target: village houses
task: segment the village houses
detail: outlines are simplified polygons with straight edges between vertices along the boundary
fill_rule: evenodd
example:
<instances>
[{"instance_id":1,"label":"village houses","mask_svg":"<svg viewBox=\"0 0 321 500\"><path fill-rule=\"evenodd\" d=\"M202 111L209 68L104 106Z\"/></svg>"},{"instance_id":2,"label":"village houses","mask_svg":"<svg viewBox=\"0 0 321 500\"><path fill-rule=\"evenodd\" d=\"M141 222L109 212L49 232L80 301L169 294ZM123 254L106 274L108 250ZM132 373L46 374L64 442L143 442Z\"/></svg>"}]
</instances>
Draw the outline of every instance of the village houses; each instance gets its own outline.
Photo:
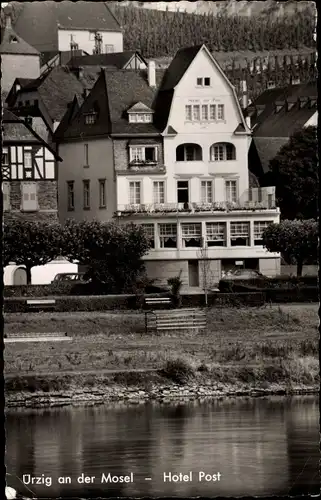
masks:
<instances>
[{"instance_id":1,"label":"village houses","mask_svg":"<svg viewBox=\"0 0 321 500\"><path fill-rule=\"evenodd\" d=\"M248 165L248 153L251 142L251 131L244 117L234 88L204 45L179 50L170 65L165 71L156 70L153 61L149 61L147 71L103 69L94 87L81 106L75 98L55 133L59 154L64 161L59 173L59 216L62 223L68 218L108 221L113 220L121 224L131 222L143 225L151 240L152 248L144 260L149 277L165 283L167 279L180 273L185 285L201 287L200 262L206 253L213 282L218 282L223 273L235 266L256 269L271 277L280 273L280 255L267 252L262 246L262 232L269 223L279 221L279 211L275 204L275 187L259 188L257 184L251 186Z\"/></svg>"}]
</instances>

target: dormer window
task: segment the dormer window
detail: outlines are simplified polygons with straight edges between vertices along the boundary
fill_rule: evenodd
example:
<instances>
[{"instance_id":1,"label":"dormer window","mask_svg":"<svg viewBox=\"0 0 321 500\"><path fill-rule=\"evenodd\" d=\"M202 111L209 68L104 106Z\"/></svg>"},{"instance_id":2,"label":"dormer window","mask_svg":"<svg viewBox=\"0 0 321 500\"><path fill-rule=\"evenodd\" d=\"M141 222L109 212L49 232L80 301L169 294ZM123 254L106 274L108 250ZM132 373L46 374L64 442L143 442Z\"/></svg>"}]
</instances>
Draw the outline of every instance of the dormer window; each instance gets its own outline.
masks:
<instances>
[{"instance_id":1,"label":"dormer window","mask_svg":"<svg viewBox=\"0 0 321 500\"><path fill-rule=\"evenodd\" d=\"M310 98L309 103L309 107L311 108L316 107L317 99L315 98Z\"/></svg>"},{"instance_id":2,"label":"dormer window","mask_svg":"<svg viewBox=\"0 0 321 500\"><path fill-rule=\"evenodd\" d=\"M96 123L97 118L97 114L96 112L93 112L85 114L85 123L86 125L90 125Z\"/></svg>"},{"instance_id":3,"label":"dormer window","mask_svg":"<svg viewBox=\"0 0 321 500\"><path fill-rule=\"evenodd\" d=\"M132 123L137 123L135 122L144 123L151 123L152 121L152 113L128 113L129 117L129 122Z\"/></svg>"},{"instance_id":4,"label":"dormer window","mask_svg":"<svg viewBox=\"0 0 321 500\"><path fill-rule=\"evenodd\" d=\"M130 163L135 164L152 164L157 163L157 145L132 145L129 148Z\"/></svg>"},{"instance_id":5,"label":"dormer window","mask_svg":"<svg viewBox=\"0 0 321 500\"><path fill-rule=\"evenodd\" d=\"M10 37L10 43L18 43L18 41L17 37L16 37L12 35Z\"/></svg>"}]
</instances>

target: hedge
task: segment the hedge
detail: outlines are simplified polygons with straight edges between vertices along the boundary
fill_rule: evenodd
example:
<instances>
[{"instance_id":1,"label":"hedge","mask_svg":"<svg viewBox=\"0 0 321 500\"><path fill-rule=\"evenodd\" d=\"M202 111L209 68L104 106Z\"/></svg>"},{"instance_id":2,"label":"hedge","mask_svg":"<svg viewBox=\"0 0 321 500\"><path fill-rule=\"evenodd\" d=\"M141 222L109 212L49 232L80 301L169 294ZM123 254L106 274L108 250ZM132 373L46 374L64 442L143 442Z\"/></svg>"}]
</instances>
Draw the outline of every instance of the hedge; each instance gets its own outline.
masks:
<instances>
[{"instance_id":1,"label":"hedge","mask_svg":"<svg viewBox=\"0 0 321 500\"><path fill-rule=\"evenodd\" d=\"M276 289L293 289L300 288L305 286L310 287L318 287L318 276L302 276L304 277L280 276L282 277L270 278L266 278L262 279L258 278L250 280L232 280L224 279L220 280L219 284L219 288L221 292L243 291L245 289L239 289L240 286L257 290Z\"/></svg>"},{"instance_id":2,"label":"hedge","mask_svg":"<svg viewBox=\"0 0 321 500\"><path fill-rule=\"evenodd\" d=\"M283 303L290 302L319 302L319 291L318 287L314 286L300 286L295 288L268 288L261 290L264 295L267 302ZM239 284L234 286L235 294L244 293L248 292L249 293L258 292L259 290L257 287L249 286Z\"/></svg>"},{"instance_id":3,"label":"hedge","mask_svg":"<svg viewBox=\"0 0 321 500\"><path fill-rule=\"evenodd\" d=\"M60 282L55 284L37 285L12 285L4 287L4 297L22 297L35 298L59 296L85 296L110 295L108 289L103 285L94 287L89 283ZM145 290L146 294L155 293L168 293L166 289L154 286L148 286Z\"/></svg>"}]
</instances>

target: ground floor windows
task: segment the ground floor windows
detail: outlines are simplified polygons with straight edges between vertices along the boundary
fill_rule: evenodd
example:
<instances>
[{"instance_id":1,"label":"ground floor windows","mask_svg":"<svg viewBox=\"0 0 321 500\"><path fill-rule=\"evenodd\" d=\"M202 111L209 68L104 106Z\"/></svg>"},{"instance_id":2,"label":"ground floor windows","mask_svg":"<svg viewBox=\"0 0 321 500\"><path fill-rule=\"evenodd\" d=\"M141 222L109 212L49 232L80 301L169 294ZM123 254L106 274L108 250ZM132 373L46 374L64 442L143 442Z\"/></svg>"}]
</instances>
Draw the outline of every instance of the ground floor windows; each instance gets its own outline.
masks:
<instances>
[{"instance_id":1,"label":"ground floor windows","mask_svg":"<svg viewBox=\"0 0 321 500\"><path fill-rule=\"evenodd\" d=\"M231 222L230 227L230 232L231 246L249 246L250 244L250 223L246 222Z\"/></svg>"},{"instance_id":2,"label":"ground floor windows","mask_svg":"<svg viewBox=\"0 0 321 500\"><path fill-rule=\"evenodd\" d=\"M254 245L259 246L263 245L263 241L262 237L264 230L272 223L269 221L255 221L254 224Z\"/></svg>"},{"instance_id":3,"label":"ground floor windows","mask_svg":"<svg viewBox=\"0 0 321 500\"><path fill-rule=\"evenodd\" d=\"M262 233L267 226L273 222L269 221L244 221L192 222L182 222L160 223L156 222L142 224L152 243L152 248L157 249L167 248L178 249L195 249L215 247L247 247L262 246Z\"/></svg>"},{"instance_id":4,"label":"ground floor windows","mask_svg":"<svg viewBox=\"0 0 321 500\"><path fill-rule=\"evenodd\" d=\"M158 228L159 234L159 238L160 248L177 248L177 224L159 224Z\"/></svg>"},{"instance_id":5,"label":"ground floor windows","mask_svg":"<svg viewBox=\"0 0 321 500\"><path fill-rule=\"evenodd\" d=\"M202 245L201 227L201 223L184 223L181 225L182 229L182 244L183 248L197 247L201 247Z\"/></svg>"},{"instance_id":6,"label":"ground floor windows","mask_svg":"<svg viewBox=\"0 0 321 500\"><path fill-rule=\"evenodd\" d=\"M226 223L222 222L212 222L210 223L206 223L206 239L207 245L208 247L217 246L226 246Z\"/></svg>"}]
</instances>

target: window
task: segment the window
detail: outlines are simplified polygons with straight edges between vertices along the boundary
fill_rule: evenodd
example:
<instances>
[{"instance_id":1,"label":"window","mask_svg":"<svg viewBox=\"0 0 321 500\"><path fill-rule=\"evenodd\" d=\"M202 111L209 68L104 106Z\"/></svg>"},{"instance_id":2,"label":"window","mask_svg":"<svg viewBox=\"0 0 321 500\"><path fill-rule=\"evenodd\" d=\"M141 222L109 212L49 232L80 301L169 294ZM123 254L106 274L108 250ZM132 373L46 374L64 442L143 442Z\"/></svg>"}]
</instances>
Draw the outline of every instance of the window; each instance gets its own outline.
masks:
<instances>
[{"instance_id":1,"label":"window","mask_svg":"<svg viewBox=\"0 0 321 500\"><path fill-rule=\"evenodd\" d=\"M220 120L224 120L224 106L223 104L219 104L218 106L217 113L217 119Z\"/></svg>"},{"instance_id":2,"label":"window","mask_svg":"<svg viewBox=\"0 0 321 500\"><path fill-rule=\"evenodd\" d=\"M88 180L83 180L83 207L85 210L90 209L90 181Z\"/></svg>"},{"instance_id":3,"label":"window","mask_svg":"<svg viewBox=\"0 0 321 500\"><path fill-rule=\"evenodd\" d=\"M185 118L187 121L191 121L192 119L192 106L190 105L186 105L185 108Z\"/></svg>"},{"instance_id":4,"label":"window","mask_svg":"<svg viewBox=\"0 0 321 500\"><path fill-rule=\"evenodd\" d=\"M101 179L100 181L99 179L99 208L106 208L106 181L105 179Z\"/></svg>"},{"instance_id":5,"label":"window","mask_svg":"<svg viewBox=\"0 0 321 500\"><path fill-rule=\"evenodd\" d=\"M163 248L177 248L177 224L159 224L159 233L160 247Z\"/></svg>"},{"instance_id":6,"label":"window","mask_svg":"<svg viewBox=\"0 0 321 500\"><path fill-rule=\"evenodd\" d=\"M210 104L212 105L209 105L210 116L210 120L216 120L216 105L214 104Z\"/></svg>"},{"instance_id":7,"label":"window","mask_svg":"<svg viewBox=\"0 0 321 500\"><path fill-rule=\"evenodd\" d=\"M26 100L25 103L26 106L29 106L30 104L30 100Z\"/></svg>"},{"instance_id":8,"label":"window","mask_svg":"<svg viewBox=\"0 0 321 500\"><path fill-rule=\"evenodd\" d=\"M153 199L154 203L159 204L161 204L165 202L165 196L164 189L165 185L164 181L154 181L153 184Z\"/></svg>"},{"instance_id":9,"label":"window","mask_svg":"<svg viewBox=\"0 0 321 500\"><path fill-rule=\"evenodd\" d=\"M155 231L154 224L141 224L142 227L151 244L151 248L155 248Z\"/></svg>"},{"instance_id":10,"label":"window","mask_svg":"<svg viewBox=\"0 0 321 500\"><path fill-rule=\"evenodd\" d=\"M235 147L233 144L229 143L217 143L213 145L212 145L210 149L210 161L224 161L235 160L236 158L236 152Z\"/></svg>"},{"instance_id":11,"label":"window","mask_svg":"<svg viewBox=\"0 0 321 500\"><path fill-rule=\"evenodd\" d=\"M231 222L230 230L231 242L231 246L249 246L250 224L246 222L245 222Z\"/></svg>"},{"instance_id":12,"label":"window","mask_svg":"<svg viewBox=\"0 0 321 500\"><path fill-rule=\"evenodd\" d=\"M189 185L188 181L177 181L177 202L180 203L188 203L189 201Z\"/></svg>"},{"instance_id":13,"label":"window","mask_svg":"<svg viewBox=\"0 0 321 500\"><path fill-rule=\"evenodd\" d=\"M206 105L202 105L202 121L208 121L208 106Z\"/></svg>"},{"instance_id":14,"label":"window","mask_svg":"<svg viewBox=\"0 0 321 500\"><path fill-rule=\"evenodd\" d=\"M24 178L27 179L31 179L33 176L32 157L32 155L31 151L24 151Z\"/></svg>"},{"instance_id":15,"label":"window","mask_svg":"<svg viewBox=\"0 0 321 500\"><path fill-rule=\"evenodd\" d=\"M139 181L131 181L133 182L129 182L129 203L132 204L140 204L141 202L141 182Z\"/></svg>"},{"instance_id":16,"label":"window","mask_svg":"<svg viewBox=\"0 0 321 500\"><path fill-rule=\"evenodd\" d=\"M155 146L131 146L130 149L130 161L134 163L140 163L144 162L151 163L156 163L157 161L157 147Z\"/></svg>"},{"instance_id":17,"label":"window","mask_svg":"<svg viewBox=\"0 0 321 500\"><path fill-rule=\"evenodd\" d=\"M84 144L84 165L85 167L89 167L89 163L88 150L88 144Z\"/></svg>"},{"instance_id":18,"label":"window","mask_svg":"<svg viewBox=\"0 0 321 500\"><path fill-rule=\"evenodd\" d=\"M105 47L105 53L113 53L114 51L114 45L108 44L106 44Z\"/></svg>"},{"instance_id":19,"label":"window","mask_svg":"<svg viewBox=\"0 0 321 500\"><path fill-rule=\"evenodd\" d=\"M24 182L21 184L22 198L22 205L21 207L22 211L37 211L38 209L37 185L35 182Z\"/></svg>"},{"instance_id":20,"label":"window","mask_svg":"<svg viewBox=\"0 0 321 500\"><path fill-rule=\"evenodd\" d=\"M70 211L74 210L74 181L68 181L67 184L67 210Z\"/></svg>"},{"instance_id":21,"label":"window","mask_svg":"<svg viewBox=\"0 0 321 500\"><path fill-rule=\"evenodd\" d=\"M210 86L210 78L208 77L203 77L205 78L199 77L198 77L196 81L196 85L199 86Z\"/></svg>"},{"instance_id":22,"label":"window","mask_svg":"<svg viewBox=\"0 0 321 500\"><path fill-rule=\"evenodd\" d=\"M237 181L235 180L227 180L226 182L225 180L226 199L227 202L236 202L237 200Z\"/></svg>"},{"instance_id":23,"label":"window","mask_svg":"<svg viewBox=\"0 0 321 500\"><path fill-rule=\"evenodd\" d=\"M211 223L206 223L206 239L207 245L208 247L213 246L226 246L226 223L220 222L209 222Z\"/></svg>"},{"instance_id":24,"label":"window","mask_svg":"<svg viewBox=\"0 0 321 500\"><path fill-rule=\"evenodd\" d=\"M182 240L183 246L184 248L193 247L200 247L201 245L202 240L201 235L201 223L182 223Z\"/></svg>"},{"instance_id":25,"label":"window","mask_svg":"<svg viewBox=\"0 0 321 500\"><path fill-rule=\"evenodd\" d=\"M8 149L7 147L3 147L2 150L2 158L1 165L2 167L10 165L9 164L9 154Z\"/></svg>"},{"instance_id":26,"label":"window","mask_svg":"<svg viewBox=\"0 0 321 500\"><path fill-rule=\"evenodd\" d=\"M194 105L193 108L193 121L200 121L200 106L198 105Z\"/></svg>"},{"instance_id":27,"label":"window","mask_svg":"<svg viewBox=\"0 0 321 500\"><path fill-rule=\"evenodd\" d=\"M138 122L141 123L145 122L146 123L150 123L153 121L152 118L152 113L128 113L130 123L134 123Z\"/></svg>"},{"instance_id":28,"label":"window","mask_svg":"<svg viewBox=\"0 0 321 500\"><path fill-rule=\"evenodd\" d=\"M259 246L263 245L263 241L262 236L264 231L268 226L268 225L272 223L269 221L254 221L254 245Z\"/></svg>"},{"instance_id":29,"label":"window","mask_svg":"<svg viewBox=\"0 0 321 500\"><path fill-rule=\"evenodd\" d=\"M85 123L86 125L90 125L96 123L97 117L97 113L87 113L89 114L85 114Z\"/></svg>"},{"instance_id":30,"label":"window","mask_svg":"<svg viewBox=\"0 0 321 500\"><path fill-rule=\"evenodd\" d=\"M212 203L213 201L213 183L210 179L209 181L201 181L201 202L204 203Z\"/></svg>"},{"instance_id":31,"label":"window","mask_svg":"<svg viewBox=\"0 0 321 500\"><path fill-rule=\"evenodd\" d=\"M9 211L10 209L10 183L8 182L2 182L3 203L3 210L5 211Z\"/></svg>"},{"instance_id":32,"label":"window","mask_svg":"<svg viewBox=\"0 0 321 500\"><path fill-rule=\"evenodd\" d=\"M200 146L196 144L181 144L183 145L179 145L176 149L176 161L202 161L202 150Z\"/></svg>"}]
</instances>

